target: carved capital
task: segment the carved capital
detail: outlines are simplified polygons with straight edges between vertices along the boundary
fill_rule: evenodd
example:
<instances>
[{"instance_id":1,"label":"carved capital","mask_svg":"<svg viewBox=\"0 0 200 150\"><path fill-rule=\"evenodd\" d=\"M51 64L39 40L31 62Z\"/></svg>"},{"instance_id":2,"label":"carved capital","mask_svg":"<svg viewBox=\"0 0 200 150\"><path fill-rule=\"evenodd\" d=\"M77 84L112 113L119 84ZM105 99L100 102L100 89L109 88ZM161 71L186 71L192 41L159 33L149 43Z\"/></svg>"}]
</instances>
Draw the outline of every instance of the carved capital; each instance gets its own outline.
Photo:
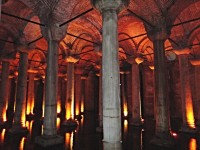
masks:
<instances>
[{"instance_id":1,"label":"carved capital","mask_svg":"<svg viewBox=\"0 0 200 150\"><path fill-rule=\"evenodd\" d=\"M75 63L79 61L79 58L77 57L67 56L69 57L66 57L65 61L66 59L66 63L67 62Z\"/></svg>"},{"instance_id":2,"label":"carved capital","mask_svg":"<svg viewBox=\"0 0 200 150\"><path fill-rule=\"evenodd\" d=\"M187 48L178 49L174 49L173 52L177 55L188 55L190 53L190 49L186 47Z\"/></svg>"},{"instance_id":3,"label":"carved capital","mask_svg":"<svg viewBox=\"0 0 200 150\"><path fill-rule=\"evenodd\" d=\"M200 66L200 59L190 59L190 63L194 66Z\"/></svg>"},{"instance_id":4,"label":"carved capital","mask_svg":"<svg viewBox=\"0 0 200 150\"><path fill-rule=\"evenodd\" d=\"M38 73L38 70L30 69L29 68L27 72L29 73L33 73L34 74Z\"/></svg>"},{"instance_id":5,"label":"carved capital","mask_svg":"<svg viewBox=\"0 0 200 150\"><path fill-rule=\"evenodd\" d=\"M105 10L117 10L115 11L119 12L123 9L129 5L130 0L91 0L91 4L101 12L103 12Z\"/></svg>"}]
</instances>

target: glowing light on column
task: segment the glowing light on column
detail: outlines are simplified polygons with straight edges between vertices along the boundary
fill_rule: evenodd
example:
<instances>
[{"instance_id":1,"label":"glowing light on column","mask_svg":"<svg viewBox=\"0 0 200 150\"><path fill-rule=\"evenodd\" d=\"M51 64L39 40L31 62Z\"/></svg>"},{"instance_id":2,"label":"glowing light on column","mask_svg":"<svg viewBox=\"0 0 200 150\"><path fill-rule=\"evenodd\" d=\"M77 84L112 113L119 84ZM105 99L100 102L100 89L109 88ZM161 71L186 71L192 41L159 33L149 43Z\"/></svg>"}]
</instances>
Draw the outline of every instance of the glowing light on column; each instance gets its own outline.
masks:
<instances>
[{"instance_id":1,"label":"glowing light on column","mask_svg":"<svg viewBox=\"0 0 200 150\"><path fill-rule=\"evenodd\" d=\"M189 143L189 150L196 150L197 148L197 143L196 139L192 138Z\"/></svg>"},{"instance_id":2,"label":"glowing light on column","mask_svg":"<svg viewBox=\"0 0 200 150\"><path fill-rule=\"evenodd\" d=\"M33 121L26 121L26 126L30 133L32 133L32 129Z\"/></svg>"},{"instance_id":3,"label":"glowing light on column","mask_svg":"<svg viewBox=\"0 0 200 150\"><path fill-rule=\"evenodd\" d=\"M60 118L57 118L57 122L56 120L57 125L56 123L57 128L61 127L60 126L61 121Z\"/></svg>"},{"instance_id":4,"label":"glowing light on column","mask_svg":"<svg viewBox=\"0 0 200 150\"><path fill-rule=\"evenodd\" d=\"M24 149L25 139L27 138L23 137L20 142L19 149L22 150Z\"/></svg>"},{"instance_id":5,"label":"glowing light on column","mask_svg":"<svg viewBox=\"0 0 200 150\"><path fill-rule=\"evenodd\" d=\"M73 133L74 135L73 131L70 135L70 133L66 133L65 135L65 139L66 141L65 142L66 146L69 150L73 150Z\"/></svg>"},{"instance_id":6,"label":"glowing light on column","mask_svg":"<svg viewBox=\"0 0 200 150\"><path fill-rule=\"evenodd\" d=\"M7 106L8 104L6 102L6 106L3 110L3 121L5 122L7 120L6 115Z\"/></svg>"},{"instance_id":7,"label":"glowing light on column","mask_svg":"<svg viewBox=\"0 0 200 150\"><path fill-rule=\"evenodd\" d=\"M192 128L195 128L194 117L193 109L192 100L191 98L187 98L186 101L186 116L188 125Z\"/></svg>"},{"instance_id":8,"label":"glowing light on column","mask_svg":"<svg viewBox=\"0 0 200 150\"><path fill-rule=\"evenodd\" d=\"M126 102L125 101L123 105L124 109L123 107L124 111L124 115L125 117L128 116L128 107Z\"/></svg>"},{"instance_id":9,"label":"glowing light on column","mask_svg":"<svg viewBox=\"0 0 200 150\"><path fill-rule=\"evenodd\" d=\"M60 113L61 111L61 102L62 101L58 100L57 105L57 113Z\"/></svg>"},{"instance_id":10,"label":"glowing light on column","mask_svg":"<svg viewBox=\"0 0 200 150\"><path fill-rule=\"evenodd\" d=\"M4 142L5 132L7 130L3 129L1 133L0 140L1 144L2 143Z\"/></svg>"}]
</instances>

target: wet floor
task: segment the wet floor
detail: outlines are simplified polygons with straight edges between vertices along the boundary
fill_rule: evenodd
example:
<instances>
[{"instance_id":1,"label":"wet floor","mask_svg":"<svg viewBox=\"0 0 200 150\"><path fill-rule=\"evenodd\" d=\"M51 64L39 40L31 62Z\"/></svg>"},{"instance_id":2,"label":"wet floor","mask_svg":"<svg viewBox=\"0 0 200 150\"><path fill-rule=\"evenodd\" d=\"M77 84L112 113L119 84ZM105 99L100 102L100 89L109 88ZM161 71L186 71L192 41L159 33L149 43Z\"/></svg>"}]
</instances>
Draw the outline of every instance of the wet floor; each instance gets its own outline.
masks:
<instances>
[{"instance_id":1,"label":"wet floor","mask_svg":"<svg viewBox=\"0 0 200 150\"><path fill-rule=\"evenodd\" d=\"M198 150L199 144L200 144L198 135L192 135L180 133L178 131L180 127L180 123L176 122L177 121L172 121L172 128L174 135L175 143L175 147L171 148L156 147L148 143L154 135L155 121L152 119L146 119L144 125L141 127L137 127L129 126L128 121L124 120L122 123L123 127L122 128L123 132L122 137L122 150ZM97 123L95 114L90 113L86 113L81 120L77 129L73 132L68 133L64 133L60 130L57 131L59 135L63 136L65 142L63 145L59 145L52 147L46 148L46 150L113 150L110 148L106 148L106 145L102 143L102 133L96 133L96 127ZM21 137L17 135L14 136L9 134L8 130L2 129L0 136L0 150L44 150L44 149L34 144L35 137L40 136L42 132L42 121L34 121L28 122L27 120L26 125L29 130L29 134L25 137ZM57 119L58 129L60 125L60 121L61 120Z\"/></svg>"}]
</instances>

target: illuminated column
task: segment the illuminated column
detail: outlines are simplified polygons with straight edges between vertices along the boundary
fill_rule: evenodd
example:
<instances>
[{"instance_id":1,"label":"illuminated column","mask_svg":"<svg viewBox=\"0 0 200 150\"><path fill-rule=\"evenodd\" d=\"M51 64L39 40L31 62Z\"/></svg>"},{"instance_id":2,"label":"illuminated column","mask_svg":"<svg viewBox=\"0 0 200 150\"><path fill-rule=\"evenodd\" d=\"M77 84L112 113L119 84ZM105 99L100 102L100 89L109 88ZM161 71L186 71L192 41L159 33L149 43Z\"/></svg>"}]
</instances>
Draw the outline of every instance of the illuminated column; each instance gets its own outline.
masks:
<instances>
[{"instance_id":1,"label":"illuminated column","mask_svg":"<svg viewBox=\"0 0 200 150\"><path fill-rule=\"evenodd\" d=\"M74 87L75 81L75 77L74 66L76 61L77 63L77 60L72 57L68 57L67 59L66 57L67 65L67 82L66 101L65 105L67 106L65 106L66 112L66 118L64 119L67 119L63 122L62 127L64 127L64 128L68 126L72 127L76 127L77 126L77 122L74 119L74 99L75 95L74 94L75 91Z\"/></svg>"},{"instance_id":2,"label":"illuminated column","mask_svg":"<svg viewBox=\"0 0 200 150\"><path fill-rule=\"evenodd\" d=\"M194 88L193 89L193 100L194 112L195 124L198 130L200 131L200 108L199 110L200 102L200 91L199 93L200 85L200 60L193 59L195 60L190 60L190 63L193 65L194 69L194 73L193 84L192 84Z\"/></svg>"},{"instance_id":3,"label":"illuminated column","mask_svg":"<svg viewBox=\"0 0 200 150\"><path fill-rule=\"evenodd\" d=\"M150 30L148 30L148 35L150 39L153 43L154 51L154 75L155 81L154 79L155 85L155 116L156 124L155 135L153 139L151 141L152 144L165 146L169 146L174 144L172 137L170 133L171 132L170 123L169 104L168 105L169 97L168 99L167 77L167 73L165 59L165 52L164 43L165 41L168 37L168 31L166 31L166 29L165 24L162 24L164 20L161 20L161 23L156 27Z\"/></svg>"},{"instance_id":4,"label":"illuminated column","mask_svg":"<svg viewBox=\"0 0 200 150\"><path fill-rule=\"evenodd\" d=\"M180 80L180 88L182 107L182 122L183 120L181 131L183 132L194 133L196 132L195 128L194 119L193 109L192 98L191 88L190 84L189 67L188 54L190 53L190 49L188 48L184 48L186 49L177 50L173 51L178 55L179 62Z\"/></svg>"},{"instance_id":5,"label":"illuminated column","mask_svg":"<svg viewBox=\"0 0 200 150\"><path fill-rule=\"evenodd\" d=\"M117 13L126 5L128 5L128 1L124 0L115 0L111 1L97 0L91 0L92 4L95 5L96 8L100 10L102 14L103 24L103 40L102 63L102 79L103 101L103 141L106 143L114 143L118 145L120 145L121 137L121 121L120 88L119 64L118 51L118 28L117 24L118 18ZM108 149L107 145L105 145L104 149Z\"/></svg>"},{"instance_id":6,"label":"illuminated column","mask_svg":"<svg viewBox=\"0 0 200 150\"><path fill-rule=\"evenodd\" d=\"M80 115L81 111L81 74L82 72L76 70L75 75L75 113L76 117Z\"/></svg>"},{"instance_id":7,"label":"illuminated column","mask_svg":"<svg viewBox=\"0 0 200 150\"><path fill-rule=\"evenodd\" d=\"M85 84L87 77L82 75L81 78L81 113L84 113L85 109L85 95L86 89L85 88Z\"/></svg>"},{"instance_id":8,"label":"illuminated column","mask_svg":"<svg viewBox=\"0 0 200 150\"><path fill-rule=\"evenodd\" d=\"M14 76L9 76L10 87L9 91L10 91L9 95L8 104L6 115L7 120L9 123L13 121L14 111L15 96L16 94L16 77Z\"/></svg>"},{"instance_id":9,"label":"illuminated column","mask_svg":"<svg viewBox=\"0 0 200 150\"><path fill-rule=\"evenodd\" d=\"M20 53L20 58L19 62L18 77L17 86L16 101L14 117L14 122L12 127L10 131L10 132L14 134L17 133L27 133L28 131L26 127L25 128L26 114L26 101L27 83L27 78L28 60L28 53L25 51L21 52Z\"/></svg>"},{"instance_id":10,"label":"illuminated column","mask_svg":"<svg viewBox=\"0 0 200 150\"><path fill-rule=\"evenodd\" d=\"M6 117L6 109L7 105L6 107L8 100L8 93L9 89L8 91L9 77L9 70L10 62L6 61L2 61L2 70L1 77L0 92L0 126L4 127L3 126L5 125Z\"/></svg>"},{"instance_id":11,"label":"illuminated column","mask_svg":"<svg viewBox=\"0 0 200 150\"><path fill-rule=\"evenodd\" d=\"M139 68L138 64L142 62L133 62L132 65L132 107L131 111L132 113L132 117L130 121L130 124L133 125L138 126L142 124L141 117L141 105L140 88L140 83Z\"/></svg>"},{"instance_id":12,"label":"illuminated column","mask_svg":"<svg viewBox=\"0 0 200 150\"><path fill-rule=\"evenodd\" d=\"M67 80L66 76L64 77L62 77L61 83L62 81L61 86L62 86L61 89L61 118L64 119L65 119L66 113L65 103L66 101L66 94Z\"/></svg>"},{"instance_id":13,"label":"illuminated column","mask_svg":"<svg viewBox=\"0 0 200 150\"><path fill-rule=\"evenodd\" d=\"M121 84L120 83L121 87L121 90L120 88L121 92L121 101L122 113L123 117L128 117L128 107L127 104L128 106L127 100L127 96L126 92L128 92L124 89L126 89L126 85L124 84L126 84L125 80L126 76L126 73L121 71L120 74L120 78L121 82L120 80Z\"/></svg>"},{"instance_id":14,"label":"illuminated column","mask_svg":"<svg viewBox=\"0 0 200 150\"><path fill-rule=\"evenodd\" d=\"M96 129L97 132L103 132L103 111L102 96L102 69L100 69L100 74L98 75L99 79L99 94L98 109L98 123L99 123L97 128Z\"/></svg>"},{"instance_id":15,"label":"illuminated column","mask_svg":"<svg viewBox=\"0 0 200 150\"><path fill-rule=\"evenodd\" d=\"M33 114L34 104L35 97L34 84L34 79L37 72L36 70L28 70L29 75L28 90L27 102L27 106L26 109L27 107L26 114L29 115L33 115L34 113Z\"/></svg>"},{"instance_id":16,"label":"illuminated column","mask_svg":"<svg viewBox=\"0 0 200 150\"><path fill-rule=\"evenodd\" d=\"M35 138L35 143L44 147L61 144L64 142L62 137L58 135L57 134L56 119L57 121L57 96L58 76L58 48L59 42L63 37L65 33L66 27L60 28L55 24L53 22L53 18L48 18L48 23L47 28L42 28L43 32L43 36L47 39L48 43L47 63L45 81L45 99L44 118L43 131L43 135ZM51 16L53 15L48 15Z\"/></svg>"}]
</instances>

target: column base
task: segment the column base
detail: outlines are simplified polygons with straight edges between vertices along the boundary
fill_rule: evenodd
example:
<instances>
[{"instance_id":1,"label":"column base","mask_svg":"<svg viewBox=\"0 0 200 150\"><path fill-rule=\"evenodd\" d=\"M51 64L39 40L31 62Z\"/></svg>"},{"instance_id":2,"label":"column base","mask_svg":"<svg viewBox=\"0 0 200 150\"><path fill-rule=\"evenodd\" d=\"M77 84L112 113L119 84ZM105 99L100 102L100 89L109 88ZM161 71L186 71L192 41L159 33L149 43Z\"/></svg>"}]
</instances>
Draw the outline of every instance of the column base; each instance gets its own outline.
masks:
<instances>
[{"instance_id":1,"label":"column base","mask_svg":"<svg viewBox=\"0 0 200 150\"><path fill-rule=\"evenodd\" d=\"M77 127L78 125L77 121L76 121L72 119L68 119L70 120L65 120L61 125L61 130L64 132L70 132L74 131Z\"/></svg>"},{"instance_id":2,"label":"column base","mask_svg":"<svg viewBox=\"0 0 200 150\"><path fill-rule=\"evenodd\" d=\"M64 143L63 137L58 135L54 135L56 136L39 136L35 138L35 144L36 144L42 147L47 147L56 145L60 145Z\"/></svg>"},{"instance_id":3,"label":"column base","mask_svg":"<svg viewBox=\"0 0 200 150\"><path fill-rule=\"evenodd\" d=\"M162 135L162 133L159 135L155 135L154 137L150 142L150 144L157 146L159 146L169 148L173 147L175 144L175 142L173 138L170 134L163 133Z\"/></svg>"},{"instance_id":4,"label":"column base","mask_svg":"<svg viewBox=\"0 0 200 150\"><path fill-rule=\"evenodd\" d=\"M130 119L129 120L129 125L134 126L142 126L143 124L142 120L140 119L141 120L136 120L132 118Z\"/></svg>"},{"instance_id":5,"label":"column base","mask_svg":"<svg viewBox=\"0 0 200 150\"><path fill-rule=\"evenodd\" d=\"M30 121L35 119L34 118L35 116L33 114L30 114L26 115L26 121Z\"/></svg>"},{"instance_id":6,"label":"column base","mask_svg":"<svg viewBox=\"0 0 200 150\"><path fill-rule=\"evenodd\" d=\"M186 125L183 125L180 130L180 132L191 134L197 134L198 132L197 128L192 128Z\"/></svg>"},{"instance_id":7,"label":"column base","mask_svg":"<svg viewBox=\"0 0 200 150\"><path fill-rule=\"evenodd\" d=\"M75 118L76 119L79 121L83 118L82 117L79 113L79 115L76 115Z\"/></svg>"},{"instance_id":8,"label":"column base","mask_svg":"<svg viewBox=\"0 0 200 150\"><path fill-rule=\"evenodd\" d=\"M103 141L103 149L106 150L122 150L122 142L110 142L112 143Z\"/></svg>"},{"instance_id":9,"label":"column base","mask_svg":"<svg viewBox=\"0 0 200 150\"><path fill-rule=\"evenodd\" d=\"M27 127L15 126L14 124L13 126L9 131L9 133L14 135L18 134L19 135L26 136L27 135L29 131L28 131Z\"/></svg>"},{"instance_id":10,"label":"column base","mask_svg":"<svg viewBox=\"0 0 200 150\"><path fill-rule=\"evenodd\" d=\"M96 127L96 132L101 133L103 132L103 127L98 126L100 127Z\"/></svg>"}]
</instances>

